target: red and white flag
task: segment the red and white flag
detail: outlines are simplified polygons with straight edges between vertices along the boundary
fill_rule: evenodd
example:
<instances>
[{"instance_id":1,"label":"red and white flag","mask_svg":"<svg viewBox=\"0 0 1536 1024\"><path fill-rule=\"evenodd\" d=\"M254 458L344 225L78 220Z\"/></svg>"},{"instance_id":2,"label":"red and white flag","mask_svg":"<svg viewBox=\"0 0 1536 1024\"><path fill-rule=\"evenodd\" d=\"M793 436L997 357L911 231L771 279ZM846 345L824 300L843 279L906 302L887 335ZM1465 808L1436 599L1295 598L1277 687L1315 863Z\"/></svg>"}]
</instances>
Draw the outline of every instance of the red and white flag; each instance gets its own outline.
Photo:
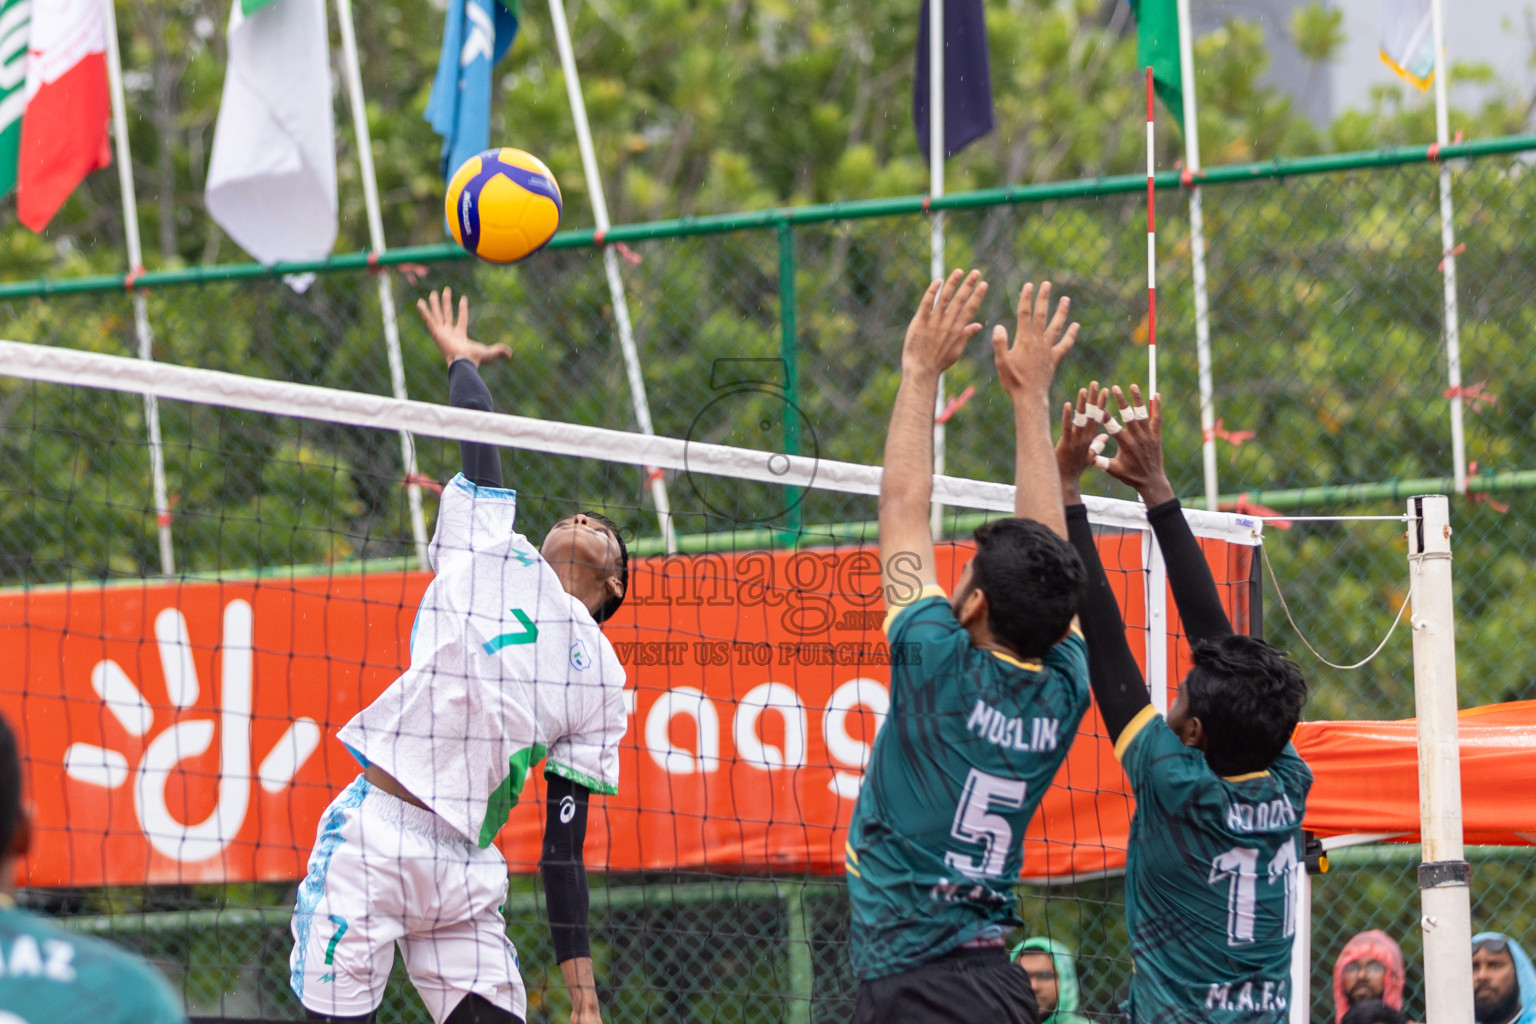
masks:
<instances>
[{"instance_id":1,"label":"red and white flag","mask_svg":"<svg viewBox=\"0 0 1536 1024\"><path fill-rule=\"evenodd\" d=\"M40 233L84 177L93 171L110 165L111 155L108 134L110 107L105 51L104 0L33 0L25 92L26 104L22 122L17 171L17 200L20 222Z\"/></svg>"}]
</instances>

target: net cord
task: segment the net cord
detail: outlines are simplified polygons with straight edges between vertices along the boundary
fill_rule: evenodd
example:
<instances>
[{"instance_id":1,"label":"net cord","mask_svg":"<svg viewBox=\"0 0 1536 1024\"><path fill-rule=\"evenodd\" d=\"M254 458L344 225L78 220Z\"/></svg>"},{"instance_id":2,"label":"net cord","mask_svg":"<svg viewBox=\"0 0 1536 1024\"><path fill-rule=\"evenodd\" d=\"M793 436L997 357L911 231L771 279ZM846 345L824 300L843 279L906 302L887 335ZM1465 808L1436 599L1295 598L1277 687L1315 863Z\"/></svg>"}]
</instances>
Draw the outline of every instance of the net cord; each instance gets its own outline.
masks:
<instances>
[{"instance_id":1,"label":"net cord","mask_svg":"<svg viewBox=\"0 0 1536 1024\"><path fill-rule=\"evenodd\" d=\"M471 437L486 443L549 454L867 496L879 496L882 468L567 423L264 379L199 368L144 363L124 357L0 340L0 376L58 384L156 396L165 399L369 428L402 431L450 440ZM937 475L933 482L933 500L949 506L1013 514L1015 491L1012 485ZM1256 517L1186 508L1185 515L1195 535L1251 547L1261 544L1263 524ZM1143 504L1090 496L1085 498L1091 521L1100 526L1140 531L1150 529Z\"/></svg>"},{"instance_id":2,"label":"net cord","mask_svg":"<svg viewBox=\"0 0 1536 1024\"><path fill-rule=\"evenodd\" d=\"M1268 555L1266 545L1260 544L1259 548L1281 607L1289 623L1306 648L1324 664L1332 668L1347 671L1359 669L1373 660L1379 655L1393 635L1413 597L1413 582L1410 576L1409 590L1385 636L1375 649L1361 661L1348 665L1337 664L1325 657L1312 645L1293 618Z\"/></svg>"}]
</instances>

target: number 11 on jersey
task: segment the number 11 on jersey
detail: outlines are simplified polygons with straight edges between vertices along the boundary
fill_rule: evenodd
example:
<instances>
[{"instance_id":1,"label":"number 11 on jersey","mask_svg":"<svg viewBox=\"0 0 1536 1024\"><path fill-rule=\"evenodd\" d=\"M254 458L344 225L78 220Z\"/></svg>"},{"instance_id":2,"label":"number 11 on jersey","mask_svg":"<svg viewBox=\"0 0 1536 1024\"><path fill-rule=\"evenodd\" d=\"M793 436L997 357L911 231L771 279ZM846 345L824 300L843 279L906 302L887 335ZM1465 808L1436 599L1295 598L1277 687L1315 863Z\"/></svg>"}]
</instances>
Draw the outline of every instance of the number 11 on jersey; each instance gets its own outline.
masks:
<instances>
[{"instance_id":1,"label":"number 11 on jersey","mask_svg":"<svg viewBox=\"0 0 1536 1024\"><path fill-rule=\"evenodd\" d=\"M1216 886L1225 880L1229 882L1228 905L1228 945L1244 945L1255 941L1255 921L1257 898L1257 868L1260 851L1241 847L1235 847L1213 858L1209 883ZM1296 850L1293 838L1279 848L1267 867L1268 885L1278 881L1283 885L1285 906L1283 921L1283 936L1293 936L1295 929Z\"/></svg>"}]
</instances>

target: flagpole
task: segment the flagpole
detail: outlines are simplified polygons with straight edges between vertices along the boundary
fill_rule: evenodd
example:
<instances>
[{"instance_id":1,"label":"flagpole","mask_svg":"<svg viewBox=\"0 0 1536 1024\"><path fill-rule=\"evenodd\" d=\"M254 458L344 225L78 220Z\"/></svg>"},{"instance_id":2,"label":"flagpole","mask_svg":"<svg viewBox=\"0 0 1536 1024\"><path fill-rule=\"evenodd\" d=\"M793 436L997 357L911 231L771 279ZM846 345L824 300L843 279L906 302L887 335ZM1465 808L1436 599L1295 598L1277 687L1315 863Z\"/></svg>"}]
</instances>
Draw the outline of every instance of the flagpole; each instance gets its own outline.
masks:
<instances>
[{"instance_id":1,"label":"flagpole","mask_svg":"<svg viewBox=\"0 0 1536 1024\"><path fill-rule=\"evenodd\" d=\"M343 50L343 69L348 91L360 165L372 254L379 256L386 251L376 176L371 150L371 135L368 124L350 0L335 0ZM391 275L387 267L376 267L377 286L392 387L395 398L405 400L407 395ZM428 544L420 487L416 482L417 470L413 440L409 432L401 431L399 435L413 537L419 569L429 569Z\"/></svg>"},{"instance_id":2,"label":"flagpole","mask_svg":"<svg viewBox=\"0 0 1536 1024\"><path fill-rule=\"evenodd\" d=\"M1450 168L1444 159L1438 159L1444 295L1444 325L1448 372L1455 490L1459 494L1466 494L1466 459L1464 429L1455 242ZM1447 86L1448 70L1444 41L1442 0L1431 0L1433 31L1437 150L1449 143Z\"/></svg>"},{"instance_id":3,"label":"flagpole","mask_svg":"<svg viewBox=\"0 0 1536 1024\"><path fill-rule=\"evenodd\" d=\"M945 132L944 53L944 0L929 0L929 135L930 198L937 199L944 195ZM940 374L937 387L933 433L933 458L935 475L943 475L946 467L946 427L939 417L946 403L944 374ZM945 276L945 252L944 213L938 209L932 212L930 243L930 278L941 279ZM931 510L930 531L935 538L941 535L944 505L934 501Z\"/></svg>"},{"instance_id":4,"label":"flagpole","mask_svg":"<svg viewBox=\"0 0 1536 1024\"><path fill-rule=\"evenodd\" d=\"M113 0L102 0L104 6L109 87L130 277L135 276L143 271L135 189L128 137L121 62ZM157 400L153 395L144 395L145 411L151 462L153 497L155 507L162 574L168 578L175 576L170 514ZM139 359L153 362L153 336L147 313L146 300L142 291L133 289L134 320Z\"/></svg>"},{"instance_id":5,"label":"flagpole","mask_svg":"<svg viewBox=\"0 0 1536 1024\"><path fill-rule=\"evenodd\" d=\"M610 226L604 191L596 159L562 0L549 0L552 20L594 215L599 242ZM615 252L612 247L602 246L604 266L628 377L634 415L641 433L651 436L654 432L625 292ZM665 478L659 469L647 466L645 470L667 554L675 553L676 545Z\"/></svg>"},{"instance_id":6,"label":"flagpole","mask_svg":"<svg viewBox=\"0 0 1536 1024\"><path fill-rule=\"evenodd\" d=\"M1219 489L1216 453L1215 420L1206 259L1206 243L1203 227L1203 197L1199 176L1202 167L1198 132L1196 90L1193 63L1192 28L1189 0L1177 0L1181 85L1185 147L1185 166L1191 177L1190 210L1191 254L1195 304L1199 400L1203 442L1202 455L1207 509L1217 511Z\"/></svg>"}]
</instances>

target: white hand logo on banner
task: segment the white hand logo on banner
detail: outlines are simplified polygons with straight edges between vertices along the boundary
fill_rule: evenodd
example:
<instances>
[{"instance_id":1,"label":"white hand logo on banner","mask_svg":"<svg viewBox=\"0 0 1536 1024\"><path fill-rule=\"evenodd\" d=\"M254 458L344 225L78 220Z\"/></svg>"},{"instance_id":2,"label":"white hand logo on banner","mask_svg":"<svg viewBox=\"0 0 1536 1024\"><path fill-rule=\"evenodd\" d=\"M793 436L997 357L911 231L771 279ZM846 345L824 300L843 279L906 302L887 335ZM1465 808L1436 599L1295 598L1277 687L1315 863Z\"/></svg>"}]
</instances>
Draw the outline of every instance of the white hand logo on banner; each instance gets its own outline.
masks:
<instances>
[{"instance_id":1,"label":"white hand logo on banner","mask_svg":"<svg viewBox=\"0 0 1536 1024\"><path fill-rule=\"evenodd\" d=\"M186 863L204 861L221 853L242 830L248 810L252 778L250 724L253 693L252 610L249 603L238 599L225 606L221 652L219 724L221 731L218 801L211 815L192 826L177 820L166 803L166 784L179 763L207 752L215 734L214 719L189 719L174 723L150 740L138 767L134 793L135 814L149 844L164 856ZM200 690L185 619L176 608L166 608L155 619L155 634L169 701L177 709L189 708L199 699ZM138 687L115 661L104 660L92 669L91 685L107 709L131 736L147 736L154 723L154 712ZM321 731L312 718L296 718L258 768L256 777L267 793L281 792L318 747ZM118 751L76 742L65 751L65 774L78 782L115 789L129 780L128 759Z\"/></svg>"}]
</instances>

